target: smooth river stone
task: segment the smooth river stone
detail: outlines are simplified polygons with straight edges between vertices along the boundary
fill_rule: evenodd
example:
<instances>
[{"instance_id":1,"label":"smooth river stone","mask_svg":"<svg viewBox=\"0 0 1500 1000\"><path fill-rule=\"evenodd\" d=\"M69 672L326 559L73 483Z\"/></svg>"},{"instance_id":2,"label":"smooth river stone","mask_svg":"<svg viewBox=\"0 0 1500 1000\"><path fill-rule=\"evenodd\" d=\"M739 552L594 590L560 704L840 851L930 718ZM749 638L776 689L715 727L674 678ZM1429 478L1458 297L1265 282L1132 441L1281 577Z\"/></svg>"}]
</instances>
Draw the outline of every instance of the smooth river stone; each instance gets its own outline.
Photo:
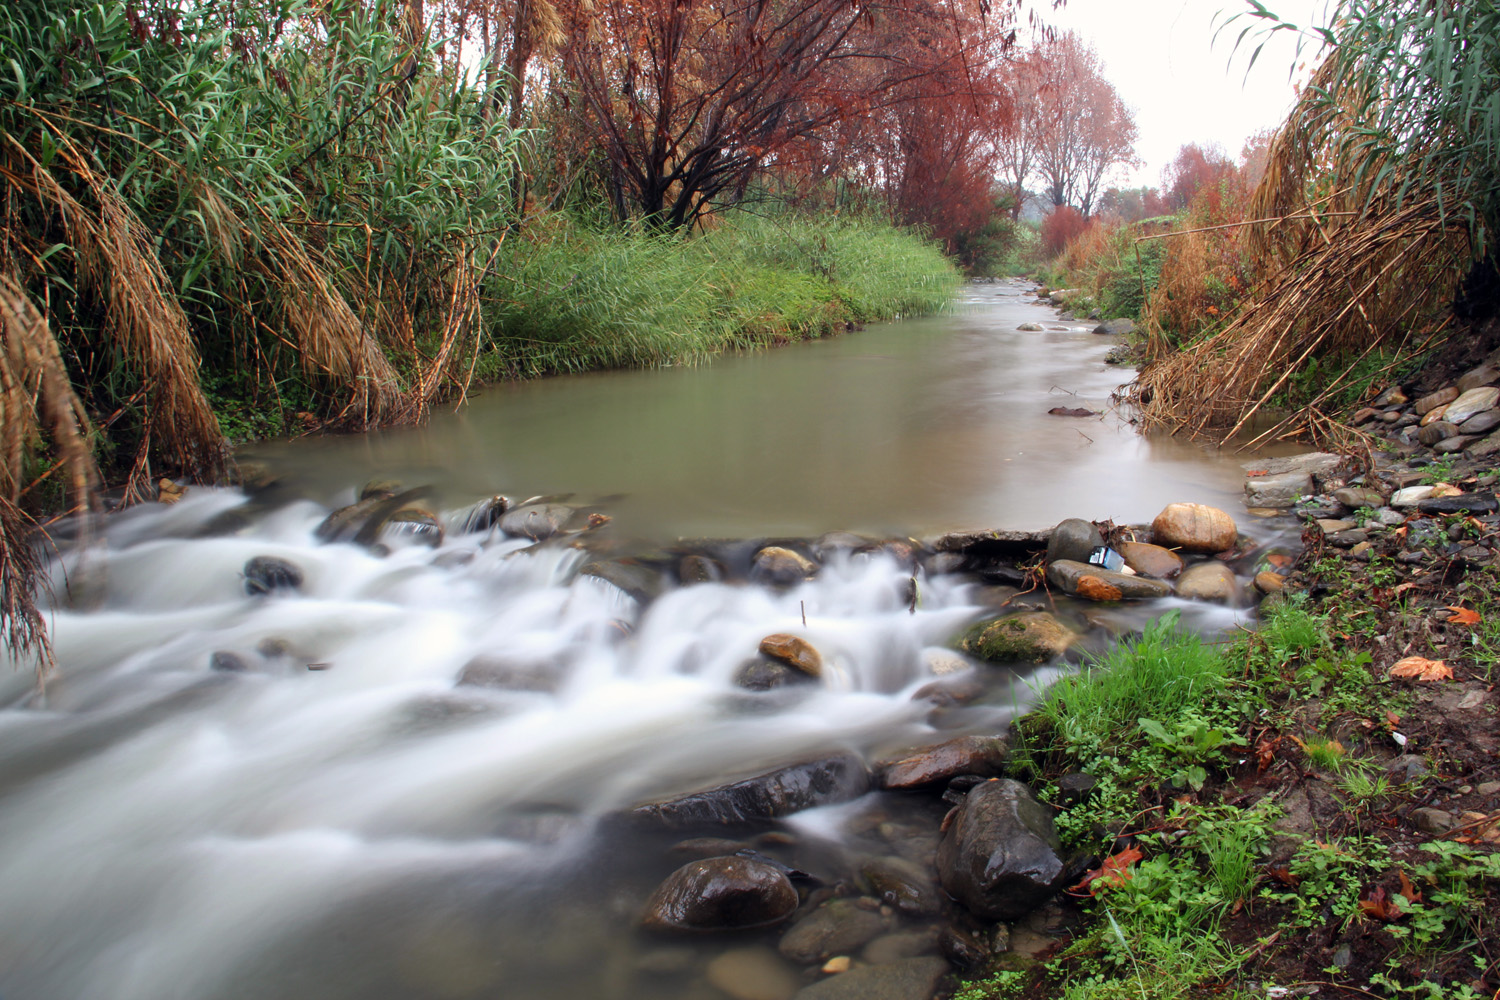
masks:
<instances>
[{"instance_id":1,"label":"smooth river stone","mask_svg":"<svg viewBox=\"0 0 1500 1000\"><path fill-rule=\"evenodd\" d=\"M773 659L785 664L813 677L821 677L823 663L822 657L816 648L800 637L783 633L778 633L764 637L759 644L759 652Z\"/></svg>"},{"instance_id":2,"label":"smooth river stone","mask_svg":"<svg viewBox=\"0 0 1500 1000\"><path fill-rule=\"evenodd\" d=\"M1225 565L1216 561L1209 561L1188 567L1178 579L1176 588L1178 596L1189 599L1229 604L1238 604L1241 596L1241 588L1233 572Z\"/></svg>"},{"instance_id":3,"label":"smooth river stone","mask_svg":"<svg viewBox=\"0 0 1500 1000\"><path fill-rule=\"evenodd\" d=\"M1148 543L1131 541L1120 543L1117 547L1126 564L1138 574L1159 579L1171 579L1182 571L1184 562L1180 555L1164 547Z\"/></svg>"},{"instance_id":4,"label":"smooth river stone","mask_svg":"<svg viewBox=\"0 0 1500 1000\"><path fill-rule=\"evenodd\" d=\"M720 857L694 861L676 870L663 881L648 902L642 918L643 927L656 930L701 931L745 929L775 924L792 915L799 903L798 894L785 873L770 864L741 857Z\"/></svg>"},{"instance_id":5,"label":"smooth river stone","mask_svg":"<svg viewBox=\"0 0 1500 1000\"><path fill-rule=\"evenodd\" d=\"M1482 386L1465 392L1448 405L1444 418L1447 423L1460 424L1475 415L1494 408L1500 399L1500 388L1489 386Z\"/></svg>"},{"instance_id":6,"label":"smooth river stone","mask_svg":"<svg viewBox=\"0 0 1500 1000\"><path fill-rule=\"evenodd\" d=\"M1436 407L1449 403L1457 399L1460 393L1456 386L1450 386L1419 398L1412 407L1418 415L1424 415Z\"/></svg>"},{"instance_id":7,"label":"smooth river stone","mask_svg":"<svg viewBox=\"0 0 1500 1000\"><path fill-rule=\"evenodd\" d=\"M1153 543L1172 548L1179 548L1185 551L1211 554L1233 548L1237 542L1238 532L1233 518L1225 512L1214 507L1193 503L1173 503L1164 508L1152 523Z\"/></svg>"},{"instance_id":8,"label":"smooth river stone","mask_svg":"<svg viewBox=\"0 0 1500 1000\"><path fill-rule=\"evenodd\" d=\"M797 992L801 985L796 973L774 950L764 947L733 948L710 961L706 969L706 977L709 983L735 1000L790 1000Z\"/></svg>"},{"instance_id":9,"label":"smooth river stone","mask_svg":"<svg viewBox=\"0 0 1500 1000\"><path fill-rule=\"evenodd\" d=\"M1474 415L1459 425L1459 431L1466 435L1486 433L1500 425L1500 411L1490 410Z\"/></svg>"},{"instance_id":10,"label":"smooth river stone","mask_svg":"<svg viewBox=\"0 0 1500 1000\"><path fill-rule=\"evenodd\" d=\"M961 737L911 752L899 759L885 765L881 777L883 788L895 790L912 790L943 783L960 774L970 774L988 777L1001 775L1008 757L1008 747L1004 738L975 735Z\"/></svg>"},{"instance_id":11,"label":"smooth river stone","mask_svg":"<svg viewBox=\"0 0 1500 1000\"><path fill-rule=\"evenodd\" d=\"M1070 594L1080 594L1080 583L1090 577L1118 591L1122 599L1145 599L1169 596L1173 591L1171 585L1162 581L1105 570L1085 563L1066 560L1060 560L1047 566L1047 579L1052 585Z\"/></svg>"}]
</instances>

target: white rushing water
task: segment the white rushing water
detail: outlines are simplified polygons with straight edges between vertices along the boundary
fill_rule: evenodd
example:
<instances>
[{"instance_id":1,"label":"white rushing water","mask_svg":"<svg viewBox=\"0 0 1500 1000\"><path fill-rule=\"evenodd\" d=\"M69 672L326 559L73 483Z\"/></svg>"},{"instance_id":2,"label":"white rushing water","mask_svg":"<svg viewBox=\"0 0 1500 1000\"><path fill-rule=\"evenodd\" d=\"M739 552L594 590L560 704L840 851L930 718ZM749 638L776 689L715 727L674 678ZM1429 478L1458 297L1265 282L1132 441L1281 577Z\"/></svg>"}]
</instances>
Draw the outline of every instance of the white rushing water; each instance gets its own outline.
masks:
<instances>
[{"instance_id":1,"label":"white rushing water","mask_svg":"<svg viewBox=\"0 0 1500 1000\"><path fill-rule=\"evenodd\" d=\"M8 1000L154 1000L274 996L455 997L547 995L547 971L504 973L482 919L437 935L444 949L467 940L484 975L367 977L342 950L348 938L424 940L422 930L370 928L384 898L398 914L484 910L512 887L586 865L601 855L593 819L643 801L846 747L864 751L936 738L914 689L932 680L928 658L978 613L957 577L923 579L920 610L906 609L908 570L883 553L833 559L815 580L785 591L720 582L670 589L644 610L614 586L577 572L582 550L482 534L450 536L439 550L410 545L380 557L352 544L317 544L312 533L328 510L305 500L266 514L233 536L197 537L211 519L245 500L235 492L196 490L174 507L147 506L113 517L105 546L54 564L56 673L42 698L24 666L8 665L0 683L0 996ZM732 680L766 634L783 631L806 636L826 657L824 683L799 695L743 693ZM557 678L556 692L504 691L455 683L474 658L498 658ZM250 597L241 570L255 556L283 557L306 575L300 592ZM970 710L969 723L1002 728L1014 706L1002 703ZM531 905L500 904L502 925ZM619 928L630 921L598 905ZM417 966L454 969L448 958Z\"/></svg>"}]
</instances>

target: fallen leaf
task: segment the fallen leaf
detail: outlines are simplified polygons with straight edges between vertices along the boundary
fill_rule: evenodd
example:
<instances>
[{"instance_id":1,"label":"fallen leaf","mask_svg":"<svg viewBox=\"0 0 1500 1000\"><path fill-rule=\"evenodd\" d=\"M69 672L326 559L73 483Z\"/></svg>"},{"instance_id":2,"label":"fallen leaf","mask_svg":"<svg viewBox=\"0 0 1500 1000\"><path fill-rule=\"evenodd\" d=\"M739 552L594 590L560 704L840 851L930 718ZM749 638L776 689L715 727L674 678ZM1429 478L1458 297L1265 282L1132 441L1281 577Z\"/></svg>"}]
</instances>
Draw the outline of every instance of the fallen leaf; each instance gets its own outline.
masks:
<instances>
[{"instance_id":1,"label":"fallen leaf","mask_svg":"<svg viewBox=\"0 0 1500 1000\"><path fill-rule=\"evenodd\" d=\"M1092 896L1099 886L1110 887L1122 885L1130 879L1133 873L1129 871L1129 866L1145 857L1138 847L1132 845L1119 852L1106 858L1098 869L1089 871L1078 883L1071 887L1070 891L1087 890Z\"/></svg>"},{"instance_id":2,"label":"fallen leaf","mask_svg":"<svg viewBox=\"0 0 1500 1000\"><path fill-rule=\"evenodd\" d=\"M1400 716L1393 711L1387 710L1385 716L1387 722L1392 729L1400 723Z\"/></svg>"},{"instance_id":3,"label":"fallen leaf","mask_svg":"<svg viewBox=\"0 0 1500 1000\"><path fill-rule=\"evenodd\" d=\"M1246 473L1247 477L1259 477L1267 475L1269 470L1261 469L1259 470L1251 470Z\"/></svg>"},{"instance_id":4,"label":"fallen leaf","mask_svg":"<svg viewBox=\"0 0 1500 1000\"><path fill-rule=\"evenodd\" d=\"M1407 590L1415 588L1418 585L1412 581L1408 581L1400 584L1393 588L1393 595L1399 595Z\"/></svg>"},{"instance_id":5,"label":"fallen leaf","mask_svg":"<svg viewBox=\"0 0 1500 1000\"><path fill-rule=\"evenodd\" d=\"M1440 482L1434 486L1433 498L1441 498L1462 495L1463 490L1451 484L1444 482Z\"/></svg>"},{"instance_id":6,"label":"fallen leaf","mask_svg":"<svg viewBox=\"0 0 1500 1000\"><path fill-rule=\"evenodd\" d=\"M1392 922L1404 915L1400 906L1390 899L1383 888L1377 886L1370 894L1368 898L1359 900L1358 905L1361 912L1370 917L1386 922Z\"/></svg>"},{"instance_id":7,"label":"fallen leaf","mask_svg":"<svg viewBox=\"0 0 1500 1000\"><path fill-rule=\"evenodd\" d=\"M1443 660L1431 660L1416 656L1409 656L1396 662L1389 670L1389 676L1393 678L1409 678L1419 681L1428 682L1454 678L1451 670Z\"/></svg>"},{"instance_id":8,"label":"fallen leaf","mask_svg":"<svg viewBox=\"0 0 1500 1000\"><path fill-rule=\"evenodd\" d=\"M1423 897L1420 891L1414 887L1404 872L1398 872L1401 886L1397 894L1406 899L1409 904L1421 903Z\"/></svg>"},{"instance_id":9,"label":"fallen leaf","mask_svg":"<svg viewBox=\"0 0 1500 1000\"><path fill-rule=\"evenodd\" d=\"M1266 873L1274 880L1286 886L1294 888L1300 883L1301 877L1290 872L1289 868L1284 866L1278 867L1270 866L1266 868Z\"/></svg>"},{"instance_id":10,"label":"fallen leaf","mask_svg":"<svg viewBox=\"0 0 1500 1000\"><path fill-rule=\"evenodd\" d=\"M1447 606L1446 609L1454 613L1447 620L1450 624L1475 625L1481 622L1481 616L1474 610L1458 606Z\"/></svg>"},{"instance_id":11,"label":"fallen leaf","mask_svg":"<svg viewBox=\"0 0 1500 1000\"><path fill-rule=\"evenodd\" d=\"M1255 749L1259 770L1265 770L1274 760L1275 752L1281 738L1279 736L1273 740L1262 739L1257 743Z\"/></svg>"}]
</instances>

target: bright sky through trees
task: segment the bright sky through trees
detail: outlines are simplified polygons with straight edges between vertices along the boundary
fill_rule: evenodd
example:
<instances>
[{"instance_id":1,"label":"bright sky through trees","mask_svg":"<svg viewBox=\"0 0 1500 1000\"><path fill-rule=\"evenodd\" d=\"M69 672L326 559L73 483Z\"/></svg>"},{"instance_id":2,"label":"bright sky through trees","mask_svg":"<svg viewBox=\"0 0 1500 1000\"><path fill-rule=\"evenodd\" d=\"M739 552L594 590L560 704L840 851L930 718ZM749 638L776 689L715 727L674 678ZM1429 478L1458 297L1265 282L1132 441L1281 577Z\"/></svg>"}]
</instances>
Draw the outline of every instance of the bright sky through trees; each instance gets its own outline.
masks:
<instances>
[{"instance_id":1,"label":"bright sky through trees","mask_svg":"<svg viewBox=\"0 0 1500 1000\"><path fill-rule=\"evenodd\" d=\"M1233 41L1246 18L1214 37L1217 25L1231 14L1250 9L1240 0L1068 0L1064 8L1043 15L1061 30L1072 29L1095 47L1104 63L1104 73L1134 112L1139 131L1136 148L1145 165L1115 176L1123 184L1159 186L1162 170L1184 143L1217 143L1237 159L1247 136L1281 122L1295 99L1294 83L1307 79L1311 65L1288 77L1296 59L1296 39L1287 31L1270 40L1247 76L1246 68L1255 44L1249 36L1236 54ZM1328 0L1265 0L1270 10L1301 25L1326 24ZM1301 59L1310 63L1315 49L1310 42Z\"/></svg>"}]
</instances>

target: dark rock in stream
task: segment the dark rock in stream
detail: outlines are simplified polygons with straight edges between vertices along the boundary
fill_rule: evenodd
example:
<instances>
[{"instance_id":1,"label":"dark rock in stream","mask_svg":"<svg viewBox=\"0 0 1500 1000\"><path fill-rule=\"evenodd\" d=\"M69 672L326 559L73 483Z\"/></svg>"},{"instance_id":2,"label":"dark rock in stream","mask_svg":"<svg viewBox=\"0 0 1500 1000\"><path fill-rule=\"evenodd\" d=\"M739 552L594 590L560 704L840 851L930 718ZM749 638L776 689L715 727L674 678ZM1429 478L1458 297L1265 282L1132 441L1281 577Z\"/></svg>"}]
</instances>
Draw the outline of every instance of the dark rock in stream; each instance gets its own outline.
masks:
<instances>
[{"instance_id":1,"label":"dark rock in stream","mask_svg":"<svg viewBox=\"0 0 1500 1000\"><path fill-rule=\"evenodd\" d=\"M1170 596L1173 592L1172 586L1165 582L1141 576L1133 576L1070 560L1058 560L1047 565L1048 582L1067 593L1086 597L1092 600L1146 599ZM1089 578L1103 584L1103 589L1091 588L1086 584Z\"/></svg>"},{"instance_id":2,"label":"dark rock in stream","mask_svg":"<svg viewBox=\"0 0 1500 1000\"><path fill-rule=\"evenodd\" d=\"M391 512L380 526L377 538L382 542L400 541L437 548L441 545L444 535L443 529L435 514L421 507L405 506Z\"/></svg>"},{"instance_id":3,"label":"dark rock in stream","mask_svg":"<svg viewBox=\"0 0 1500 1000\"><path fill-rule=\"evenodd\" d=\"M501 517L499 525L502 532L513 537L527 538L533 541L540 541L552 537L562 530L573 517L575 509L566 505L554 503L537 503L521 506L509 511Z\"/></svg>"},{"instance_id":4,"label":"dark rock in stream","mask_svg":"<svg viewBox=\"0 0 1500 1000\"><path fill-rule=\"evenodd\" d=\"M865 900L871 907L862 906L858 900L841 898L828 901L818 906L795 924L782 938L778 946L780 953L789 960L802 964L818 963L836 955L850 953L895 928L895 920L881 913L871 900Z\"/></svg>"},{"instance_id":5,"label":"dark rock in stream","mask_svg":"<svg viewBox=\"0 0 1500 1000\"><path fill-rule=\"evenodd\" d=\"M735 930L769 926L789 918L799 906L799 896L785 873L760 861L731 856L697 860L679 868L660 884L647 904L642 919L643 927L654 930L695 931Z\"/></svg>"},{"instance_id":6,"label":"dark rock in stream","mask_svg":"<svg viewBox=\"0 0 1500 1000\"><path fill-rule=\"evenodd\" d=\"M649 566L630 560L615 560L590 563L580 571L580 575L593 577L611 584L642 605L648 604L661 595L663 583L660 572Z\"/></svg>"},{"instance_id":7,"label":"dark rock in stream","mask_svg":"<svg viewBox=\"0 0 1500 1000\"><path fill-rule=\"evenodd\" d=\"M747 690L761 692L775 690L792 686L810 686L816 684L816 678L784 663L764 658L757 658L746 663L735 673L734 682L737 686Z\"/></svg>"},{"instance_id":8,"label":"dark rock in stream","mask_svg":"<svg viewBox=\"0 0 1500 1000\"><path fill-rule=\"evenodd\" d=\"M475 503L457 522L456 531L461 534L488 532L498 524L503 516L510 508L511 500L500 494Z\"/></svg>"},{"instance_id":9,"label":"dark rock in stream","mask_svg":"<svg viewBox=\"0 0 1500 1000\"><path fill-rule=\"evenodd\" d=\"M812 807L850 801L865 793L870 787L870 778L863 761L854 754L842 754L778 769L759 776L661 802L645 804L632 810L630 815L638 820L674 829L759 823Z\"/></svg>"},{"instance_id":10,"label":"dark rock in stream","mask_svg":"<svg viewBox=\"0 0 1500 1000\"><path fill-rule=\"evenodd\" d=\"M1053 529L1046 548L1046 561L1066 560L1086 562L1092 550L1105 544L1101 534L1093 523L1079 518L1070 518L1061 522Z\"/></svg>"},{"instance_id":11,"label":"dark rock in stream","mask_svg":"<svg viewBox=\"0 0 1500 1000\"><path fill-rule=\"evenodd\" d=\"M941 908L941 898L933 876L926 867L897 856L872 858L861 867L861 875L869 885L874 895L901 913L916 916L928 916L937 914Z\"/></svg>"},{"instance_id":12,"label":"dark rock in stream","mask_svg":"<svg viewBox=\"0 0 1500 1000\"><path fill-rule=\"evenodd\" d=\"M1035 800L1025 785L1009 779L992 779L972 788L943 838L936 856L939 879L944 889L975 915L994 920L1010 920L1029 912L1060 889L1067 874L1050 809Z\"/></svg>"},{"instance_id":13,"label":"dark rock in stream","mask_svg":"<svg viewBox=\"0 0 1500 1000\"><path fill-rule=\"evenodd\" d=\"M894 790L911 790L943 784L960 775L996 776L1002 773L1008 754L1008 746L1003 738L979 736L963 736L918 751L885 765L879 781L884 788Z\"/></svg>"},{"instance_id":14,"label":"dark rock in stream","mask_svg":"<svg viewBox=\"0 0 1500 1000\"><path fill-rule=\"evenodd\" d=\"M940 979L948 972L948 962L938 957L916 957L878 965L858 967L808 986L797 993L794 1000L927 1000L934 995Z\"/></svg>"},{"instance_id":15,"label":"dark rock in stream","mask_svg":"<svg viewBox=\"0 0 1500 1000\"><path fill-rule=\"evenodd\" d=\"M727 576L724 566L714 559L698 554L689 554L680 560L677 570L679 580L683 585L723 581Z\"/></svg>"},{"instance_id":16,"label":"dark rock in stream","mask_svg":"<svg viewBox=\"0 0 1500 1000\"><path fill-rule=\"evenodd\" d=\"M248 561L243 568L246 592L253 596L267 595L279 591L298 591L305 580L301 569L287 560L269 556L259 556Z\"/></svg>"}]
</instances>

